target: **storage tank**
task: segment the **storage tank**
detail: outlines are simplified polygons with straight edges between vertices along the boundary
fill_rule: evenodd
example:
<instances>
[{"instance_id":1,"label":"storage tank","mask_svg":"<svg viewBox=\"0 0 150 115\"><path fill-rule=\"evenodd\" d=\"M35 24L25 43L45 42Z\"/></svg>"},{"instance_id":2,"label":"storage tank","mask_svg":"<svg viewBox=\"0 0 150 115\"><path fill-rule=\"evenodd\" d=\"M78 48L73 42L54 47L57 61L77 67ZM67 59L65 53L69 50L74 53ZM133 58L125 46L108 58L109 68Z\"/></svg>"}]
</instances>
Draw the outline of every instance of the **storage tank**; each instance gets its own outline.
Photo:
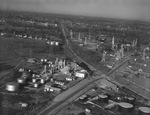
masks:
<instances>
[{"instance_id":1,"label":"storage tank","mask_svg":"<svg viewBox=\"0 0 150 115\"><path fill-rule=\"evenodd\" d=\"M19 78L18 77L17 82L19 85L19 89L23 89L26 83L26 79L24 78Z\"/></svg>"},{"instance_id":2,"label":"storage tank","mask_svg":"<svg viewBox=\"0 0 150 115\"><path fill-rule=\"evenodd\" d=\"M33 84L34 83L37 81L34 77L32 80Z\"/></svg>"},{"instance_id":3,"label":"storage tank","mask_svg":"<svg viewBox=\"0 0 150 115\"><path fill-rule=\"evenodd\" d=\"M150 115L150 108L148 107L139 107L138 115Z\"/></svg>"},{"instance_id":4,"label":"storage tank","mask_svg":"<svg viewBox=\"0 0 150 115\"><path fill-rule=\"evenodd\" d=\"M38 83L34 83L34 88L38 88L39 86L39 84Z\"/></svg>"},{"instance_id":5,"label":"storage tank","mask_svg":"<svg viewBox=\"0 0 150 115\"><path fill-rule=\"evenodd\" d=\"M99 97L99 101L106 103L108 102L108 96L103 94L100 94Z\"/></svg>"},{"instance_id":6,"label":"storage tank","mask_svg":"<svg viewBox=\"0 0 150 115\"><path fill-rule=\"evenodd\" d=\"M119 104L118 102L118 111L122 113L129 113L133 111L134 110L134 106L132 104L124 102L120 102Z\"/></svg>"},{"instance_id":7,"label":"storage tank","mask_svg":"<svg viewBox=\"0 0 150 115\"><path fill-rule=\"evenodd\" d=\"M137 98L131 97L126 97L126 101L129 103L134 104L136 99Z\"/></svg>"},{"instance_id":8,"label":"storage tank","mask_svg":"<svg viewBox=\"0 0 150 115\"><path fill-rule=\"evenodd\" d=\"M32 77L35 78L36 76L36 74L32 74Z\"/></svg>"},{"instance_id":9,"label":"storage tank","mask_svg":"<svg viewBox=\"0 0 150 115\"><path fill-rule=\"evenodd\" d=\"M45 79L40 79L40 83L43 84L45 84Z\"/></svg>"},{"instance_id":10,"label":"storage tank","mask_svg":"<svg viewBox=\"0 0 150 115\"><path fill-rule=\"evenodd\" d=\"M24 78L27 78L29 76L27 72L25 70L22 74L23 79Z\"/></svg>"},{"instance_id":11,"label":"storage tank","mask_svg":"<svg viewBox=\"0 0 150 115\"><path fill-rule=\"evenodd\" d=\"M18 90L19 86L19 84L15 82L10 82L6 84L6 90L9 91L13 92Z\"/></svg>"},{"instance_id":12,"label":"storage tank","mask_svg":"<svg viewBox=\"0 0 150 115\"><path fill-rule=\"evenodd\" d=\"M55 42L55 45L58 46L59 44L59 42Z\"/></svg>"},{"instance_id":13,"label":"storage tank","mask_svg":"<svg viewBox=\"0 0 150 115\"><path fill-rule=\"evenodd\" d=\"M17 81L19 84L25 84L25 82L26 82L24 78L18 78Z\"/></svg>"}]
</instances>

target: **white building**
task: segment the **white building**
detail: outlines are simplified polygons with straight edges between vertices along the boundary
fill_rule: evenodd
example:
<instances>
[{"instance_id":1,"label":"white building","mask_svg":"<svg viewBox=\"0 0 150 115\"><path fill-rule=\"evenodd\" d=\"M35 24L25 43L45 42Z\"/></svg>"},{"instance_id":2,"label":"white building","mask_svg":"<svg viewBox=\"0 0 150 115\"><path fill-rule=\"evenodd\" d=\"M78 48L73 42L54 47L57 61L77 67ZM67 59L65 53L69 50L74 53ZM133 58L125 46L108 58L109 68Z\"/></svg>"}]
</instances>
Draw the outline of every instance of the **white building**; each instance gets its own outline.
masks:
<instances>
[{"instance_id":1,"label":"white building","mask_svg":"<svg viewBox=\"0 0 150 115\"><path fill-rule=\"evenodd\" d=\"M87 74L87 71L83 70L75 72L75 76L81 78L85 78Z\"/></svg>"}]
</instances>

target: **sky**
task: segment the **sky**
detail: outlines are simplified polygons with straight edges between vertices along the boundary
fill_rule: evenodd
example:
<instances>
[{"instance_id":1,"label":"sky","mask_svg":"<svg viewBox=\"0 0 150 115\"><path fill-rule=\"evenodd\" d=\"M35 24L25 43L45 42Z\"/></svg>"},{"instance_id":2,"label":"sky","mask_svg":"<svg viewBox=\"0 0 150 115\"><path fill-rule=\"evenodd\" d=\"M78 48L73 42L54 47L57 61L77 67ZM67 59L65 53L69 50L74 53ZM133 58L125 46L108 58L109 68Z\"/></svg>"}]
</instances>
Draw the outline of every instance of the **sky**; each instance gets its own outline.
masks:
<instances>
[{"instance_id":1,"label":"sky","mask_svg":"<svg viewBox=\"0 0 150 115\"><path fill-rule=\"evenodd\" d=\"M150 21L150 0L0 0L0 9L9 10L27 11L38 12L55 13L68 14L83 15L90 16L115 18L132 19L148 21Z\"/></svg>"}]
</instances>

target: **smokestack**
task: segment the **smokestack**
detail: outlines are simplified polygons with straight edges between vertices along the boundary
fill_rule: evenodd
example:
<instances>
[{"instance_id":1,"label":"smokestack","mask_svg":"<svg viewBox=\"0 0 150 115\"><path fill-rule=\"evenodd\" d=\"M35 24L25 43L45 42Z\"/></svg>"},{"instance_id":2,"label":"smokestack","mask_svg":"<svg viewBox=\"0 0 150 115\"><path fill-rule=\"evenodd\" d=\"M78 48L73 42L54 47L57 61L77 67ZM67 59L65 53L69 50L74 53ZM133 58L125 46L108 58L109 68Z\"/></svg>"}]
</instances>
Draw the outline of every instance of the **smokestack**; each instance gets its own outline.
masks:
<instances>
[{"instance_id":1,"label":"smokestack","mask_svg":"<svg viewBox=\"0 0 150 115\"><path fill-rule=\"evenodd\" d=\"M84 45L85 44L87 44L87 38L85 37Z\"/></svg>"},{"instance_id":2,"label":"smokestack","mask_svg":"<svg viewBox=\"0 0 150 115\"><path fill-rule=\"evenodd\" d=\"M73 38L73 33L71 29L70 34L72 40Z\"/></svg>"},{"instance_id":3,"label":"smokestack","mask_svg":"<svg viewBox=\"0 0 150 115\"><path fill-rule=\"evenodd\" d=\"M80 35L80 34L79 32L78 39L79 40L81 40Z\"/></svg>"},{"instance_id":4,"label":"smokestack","mask_svg":"<svg viewBox=\"0 0 150 115\"><path fill-rule=\"evenodd\" d=\"M112 49L114 49L114 37L113 35L112 42Z\"/></svg>"}]
</instances>

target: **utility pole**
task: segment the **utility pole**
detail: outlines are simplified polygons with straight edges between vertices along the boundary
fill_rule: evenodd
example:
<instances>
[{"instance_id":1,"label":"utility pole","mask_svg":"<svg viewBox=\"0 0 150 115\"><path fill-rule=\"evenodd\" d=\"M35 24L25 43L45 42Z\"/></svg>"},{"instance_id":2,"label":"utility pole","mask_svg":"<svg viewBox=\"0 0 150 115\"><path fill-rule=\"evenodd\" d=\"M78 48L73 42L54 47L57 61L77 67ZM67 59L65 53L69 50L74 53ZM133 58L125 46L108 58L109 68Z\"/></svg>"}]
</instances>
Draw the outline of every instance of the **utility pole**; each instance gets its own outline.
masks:
<instances>
[{"instance_id":1,"label":"utility pole","mask_svg":"<svg viewBox=\"0 0 150 115\"><path fill-rule=\"evenodd\" d=\"M112 50L114 50L114 37L113 35L112 42Z\"/></svg>"},{"instance_id":2,"label":"utility pole","mask_svg":"<svg viewBox=\"0 0 150 115\"><path fill-rule=\"evenodd\" d=\"M79 40L81 40L81 36L79 32L78 39Z\"/></svg>"},{"instance_id":3,"label":"utility pole","mask_svg":"<svg viewBox=\"0 0 150 115\"><path fill-rule=\"evenodd\" d=\"M19 55L21 58L22 54L22 43L20 43L19 46Z\"/></svg>"},{"instance_id":4,"label":"utility pole","mask_svg":"<svg viewBox=\"0 0 150 115\"><path fill-rule=\"evenodd\" d=\"M85 44L87 44L87 37L85 37L84 45Z\"/></svg>"},{"instance_id":5,"label":"utility pole","mask_svg":"<svg viewBox=\"0 0 150 115\"><path fill-rule=\"evenodd\" d=\"M29 53L29 57L32 58L32 49L30 49Z\"/></svg>"},{"instance_id":6,"label":"utility pole","mask_svg":"<svg viewBox=\"0 0 150 115\"><path fill-rule=\"evenodd\" d=\"M107 52L103 51L102 60L102 62L105 62L106 53Z\"/></svg>"},{"instance_id":7,"label":"utility pole","mask_svg":"<svg viewBox=\"0 0 150 115\"><path fill-rule=\"evenodd\" d=\"M89 39L88 37L89 41L91 38L91 34L89 34Z\"/></svg>"},{"instance_id":8,"label":"utility pole","mask_svg":"<svg viewBox=\"0 0 150 115\"><path fill-rule=\"evenodd\" d=\"M121 56L123 59L124 55L124 48L122 43L121 48Z\"/></svg>"},{"instance_id":9,"label":"utility pole","mask_svg":"<svg viewBox=\"0 0 150 115\"><path fill-rule=\"evenodd\" d=\"M73 33L71 29L70 34L72 40L73 38Z\"/></svg>"}]
</instances>

